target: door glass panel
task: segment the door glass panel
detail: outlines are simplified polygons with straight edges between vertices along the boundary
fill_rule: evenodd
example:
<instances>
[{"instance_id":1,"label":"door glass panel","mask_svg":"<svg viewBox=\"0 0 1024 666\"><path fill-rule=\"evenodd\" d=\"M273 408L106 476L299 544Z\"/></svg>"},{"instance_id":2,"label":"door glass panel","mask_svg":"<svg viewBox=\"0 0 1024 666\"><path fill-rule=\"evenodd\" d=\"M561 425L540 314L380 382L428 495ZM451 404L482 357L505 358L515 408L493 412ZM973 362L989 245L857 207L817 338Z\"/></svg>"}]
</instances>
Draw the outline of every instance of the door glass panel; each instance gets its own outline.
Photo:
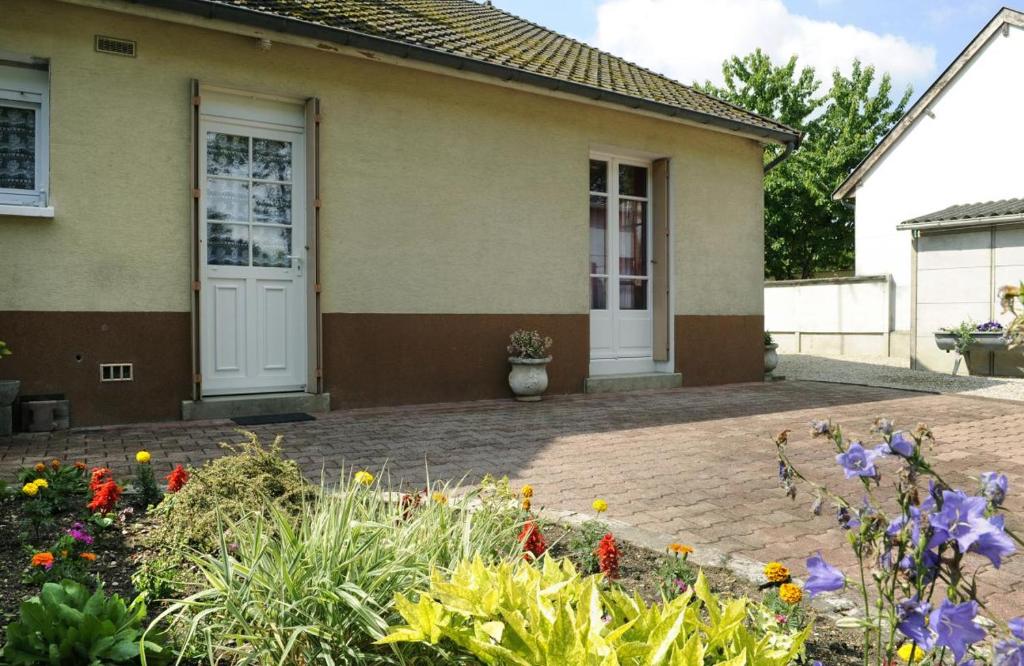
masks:
<instances>
[{"instance_id":1,"label":"door glass panel","mask_svg":"<svg viewBox=\"0 0 1024 666\"><path fill-rule=\"evenodd\" d=\"M631 200L619 200L619 271L621 275L640 276L647 276L647 225L646 202Z\"/></svg>"},{"instance_id":2,"label":"door glass panel","mask_svg":"<svg viewBox=\"0 0 1024 666\"><path fill-rule=\"evenodd\" d=\"M634 278L620 279L619 310L647 310L647 280Z\"/></svg>"},{"instance_id":3,"label":"door glass panel","mask_svg":"<svg viewBox=\"0 0 1024 666\"><path fill-rule=\"evenodd\" d=\"M291 238L292 230L288 228L253 226L252 231L253 259L253 266L291 268Z\"/></svg>"},{"instance_id":4,"label":"door glass panel","mask_svg":"<svg viewBox=\"0 0 1024 666\"><path fill-rule=\"evenodd\" d=\"M211 265L242 266L249 266L249 226L244 224L209 223L207 241L207 263Z\"/></svg>"},{"instance_id":5,"label":"door glass panel","mask_svg":"<svg viewBox=\"0 0 1024 666\"><path fill-rule=\"evenodd\" d=\"M207 173L211 175L220 175L242 177L249 177L249 137L213 132L207 132Z\"/></svg>"},{"instance_id":6,"label":"door glass panel","mask_svg":"<svg viewBox=\"0 0 1024 666\"><path fill-rule=\"evenodd\" d=\"M207 220L228 220L244 222L249 221L249 187L248 182L211 177L207 179L206 206Z\"/></svg>"},{"instance_id":7,"label":"door glass panel","mask_svg":"<svg viewBox=\"0 0 1024 666\"><path fill-rule=\"evenodd\" d=\"M603 277L591 277L591 310L607 310L607 278Z\"/></svg>"},{"instance_id":8,"label":"door glass panel","mask_svg":"<svg viewBox=\"0 0 1024 666\"><path fill-rule=\"evenodd\" d=\"M252 213L254 222L287 225L291 224L291 186L271 183L253 183L252 190L253 208Z\"/></svg>"},{"instance_id":9,"label":"door glass panel","mask_svg":"<svg viewBox=\"0 0 1024 666\"><path fill-rule=\"evenodd\" d=\"M0 106L0 188L27 190L35 190L36 139L35 132L35 109L7 106Z\"/></svg>"},{"instance_id":10,"label":"door glass panel","mask_svg":"<svg viewBox=\"0 0 1024 666\"><path fill-rule=\"evenodd\" d=\"M623 164L619 164L619 194L630 196L647 197L647 168Z\"/></svg>"},{"instance_id":11,"label":"door glass panel","mask_svg":"<svg viewBox=\"0 0 1024 666\"><path fill-rule=\"evenodd\" d=\"M292 176L291 171L292 163L290 142L255 138L253 142L252 155L253 165L252 174L253 178L282 181L290 181Z\"/></svg>"},{"instance_id":12,"label":"door glass panel","mask_svg":"<svg viewBox=\"0 0 1024 666\"><path fill-rule=\"evenodd\" d=\"M607 192L607 162L595 160L590 160L589 179L589 190L593 192Z\"/></svg>"},{"instance_id":13,"label":"door glass panel","mask_svg":"<svg viewBox=\"0 0 1024 666\"><path fill-rule=\"evenodd\" d=\"M607 265L607 198L602 196L590 196L590 274L607 275Z\"/></svg>"}]
</instances>

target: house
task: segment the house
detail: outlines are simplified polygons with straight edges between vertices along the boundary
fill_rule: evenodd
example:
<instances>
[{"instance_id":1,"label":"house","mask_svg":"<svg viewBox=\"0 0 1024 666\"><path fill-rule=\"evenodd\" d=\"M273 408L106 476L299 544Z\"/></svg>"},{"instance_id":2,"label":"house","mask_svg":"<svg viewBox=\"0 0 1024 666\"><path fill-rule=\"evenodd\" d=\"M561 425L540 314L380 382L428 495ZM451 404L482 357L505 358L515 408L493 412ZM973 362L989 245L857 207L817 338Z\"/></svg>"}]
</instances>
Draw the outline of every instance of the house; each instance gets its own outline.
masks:
<instances>
[{"instance_id":1,"label":"house","mask_svg":"<svg viewBox=\"0 0 1024 666\"><path fill-rule=\"evenodd\" d=\"M4 0L0 42L0 332L15 353L0 364L0 377L22 379L22 395L64 394L76 425L508 397L506 345L514 328L537 329L554 338L551 393L602 389L602 378L634 374L633 385L656 386L750 381L762 379L763 147L800 141L795 131L483 3L465 0Z\"/></svg>"},{"instance_id":2,"label":"house","mask_svg":"<svg viewBox=\"0 0 1024 666\"><path fill-rule=\"evenodd\" d=\"M1004 8L991 20L834 193L834 198L855 201L856 272L860 276L891 274L893 329L907 338L905 351L914 367L944 371L952 369L955 356L936 348L934 332L970 319L978 323L999 319L1008 324L1010 316L1001 312L996 294L1000 286L1024 280L1024 217L1019 200L1024 194L1024 181L1018 157L1024 149L1024 134L1017 129L1024 104L1024 87L1016 84L1024 63L1024 13ZM1013 352L972 352L971 372L982 374L1021 374L1024 357Z\"/></svg>"}]
</instances>

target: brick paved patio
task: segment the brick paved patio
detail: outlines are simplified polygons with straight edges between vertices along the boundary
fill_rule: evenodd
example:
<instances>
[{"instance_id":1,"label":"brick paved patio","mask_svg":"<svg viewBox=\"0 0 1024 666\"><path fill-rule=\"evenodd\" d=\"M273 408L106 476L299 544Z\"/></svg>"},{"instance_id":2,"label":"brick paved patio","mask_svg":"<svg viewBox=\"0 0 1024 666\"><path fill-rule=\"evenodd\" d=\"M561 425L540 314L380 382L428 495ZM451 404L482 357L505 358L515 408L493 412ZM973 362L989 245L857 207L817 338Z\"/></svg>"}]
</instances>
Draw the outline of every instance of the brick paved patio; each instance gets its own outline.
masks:
<instances>
[{"instance_id":1,"label":"brick paved patio","mask_svg":"<svg viewBox=\"0 0 1024 666\"><path fill-rule=\"evenodd\" d=\"M1008 474L1011 486L1010 510L1024 511L1024 413L1016 403L958 396L926 394L848 385L790 381L786 382L611 395L559 397L532 405L501 401L333 412L310 422L252 428L263 437L284 434L286 451L312 476L335 475L341 463L376 468L388 461L392 476L421 483L426 463L434 479L501 473L535 486L535 503L550 508L585 511L594 497L604 497L610 505L609 516L649 529L676 535L679 541L761 561L778 558L794 565L818 549L831 561L848 562L844 536L829 516L812 517L806 495L789 502L777 486L772 434L791 427L792 456L804 470L859 498L858 484L843 481L826 442L810 439L805 425L813 418L830 418L847 426L847 435L864 437L874 417L885 415L910 428L921 420L933 428L938 442L934 457L949 482L974 486L967 478L992 469ZM133 426L0 438L0 474L7 477L19 466L55 456L108 464L125 471L137 449L149 448L159 469L181 462L194 465L219 454L218 442L238 438L230 421ZM982 577L981 587L998 613L1024 608L1024 557L1013 557L1001 570ZM1010 525L1020 528L1023 521L1015 516Z\"/></svg>"}]
</instances>

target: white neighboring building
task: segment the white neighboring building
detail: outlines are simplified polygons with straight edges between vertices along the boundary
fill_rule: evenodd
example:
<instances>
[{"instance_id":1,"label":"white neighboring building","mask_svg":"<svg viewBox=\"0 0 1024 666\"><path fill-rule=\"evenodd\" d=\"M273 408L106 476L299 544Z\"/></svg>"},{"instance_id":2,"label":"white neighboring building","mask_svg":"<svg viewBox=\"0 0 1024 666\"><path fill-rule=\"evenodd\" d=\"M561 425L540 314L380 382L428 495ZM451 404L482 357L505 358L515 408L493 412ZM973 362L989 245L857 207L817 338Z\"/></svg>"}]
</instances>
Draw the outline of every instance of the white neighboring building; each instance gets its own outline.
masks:
<instances>
[{"instance_id":1,"label":"white neighboring building","mask_svg":"<svg viewBox=\"0 0 1024 666\"><path fill-rule=\"evenodd\" d=\"M1024 197L1024 133L1021 121L1024 110L1024 13L1004 8L993 18L836 191L833 198L855 200L855 239L856 275L891 274L893 285L893 331L909 333L909 353L915 366L946 371L952 364L952 355L937 351L933 331L971 318L978 322L999 317L995 292L1001 284L1019 282L1024 276L1024 232L1013 230L1022 224L1021 215L963 216L970 204ZM991 357L973 360L971 370L982 374L1014 372ZM994 206L995 211L1015 209L1011 206Z\"/></svg>"}]
</instances>

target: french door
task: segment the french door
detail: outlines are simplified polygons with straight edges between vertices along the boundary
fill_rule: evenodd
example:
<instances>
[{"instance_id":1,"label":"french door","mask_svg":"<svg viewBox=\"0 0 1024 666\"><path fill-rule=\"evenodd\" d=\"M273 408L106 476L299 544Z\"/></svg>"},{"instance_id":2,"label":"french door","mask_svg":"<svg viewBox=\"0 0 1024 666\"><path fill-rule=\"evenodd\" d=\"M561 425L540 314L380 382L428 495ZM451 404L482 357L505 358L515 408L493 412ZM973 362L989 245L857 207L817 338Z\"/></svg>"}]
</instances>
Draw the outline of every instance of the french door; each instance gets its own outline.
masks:
<instances>
[{"instance_id":1,"label":"french door","mask_svg":"<svg viewBox=\"0 0 1024 666\"><path fill-rule=\"evenodd\" d=\"M204 395L237 394L305 390L307 378L306 252L304 131L270 123L203 117L200 124L201 219L199 241L202 276L200 299L202 387Z\"/></svg>"},{"instance_id":2,"label":"french door","mask_svg":"<svg viewBox=\"0 0 1024 666\"><path fill-rule=\"evenodd\" d=\"M651 208L651 163L594 155L590 162L590 271L591 299L590 322L590 374L650 372L654 370L652 331Z\"/></svg>"}]
</instances>

